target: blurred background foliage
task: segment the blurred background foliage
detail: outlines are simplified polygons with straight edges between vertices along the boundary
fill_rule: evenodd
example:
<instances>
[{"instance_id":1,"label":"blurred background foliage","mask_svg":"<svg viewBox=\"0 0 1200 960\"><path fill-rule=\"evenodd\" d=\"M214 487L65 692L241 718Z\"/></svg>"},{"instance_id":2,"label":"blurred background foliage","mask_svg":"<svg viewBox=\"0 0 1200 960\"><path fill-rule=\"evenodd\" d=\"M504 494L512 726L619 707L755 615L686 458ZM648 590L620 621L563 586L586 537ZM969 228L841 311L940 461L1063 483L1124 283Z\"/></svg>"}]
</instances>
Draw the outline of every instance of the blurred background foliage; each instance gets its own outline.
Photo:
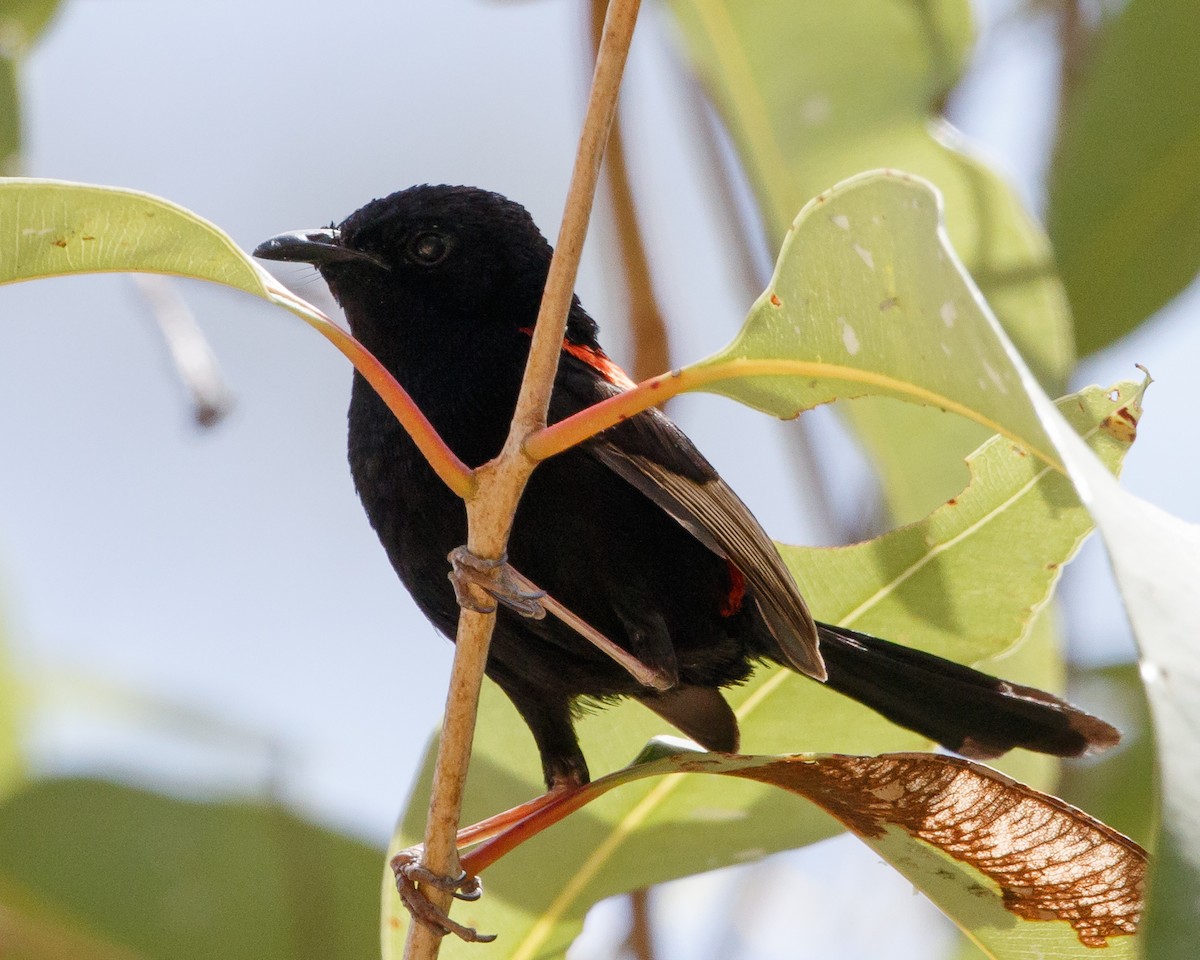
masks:
<instances>
[{"instance_id":1,"label":"blurred background foliage","mask_svg":"<svg viewBox=\"0 0 1200 960\"><path fill-rule=\"evenodd\" d=\"M613 174L607 202L618 228L598 224L596 243L619 248L635 306L668 317L664 328L636 311L625 357L643 375L663 358L686 363L726 338L730 327L697 342L698 311L661 264L671 212L655 191L671 182L679 148L654 173L655 127L636 98L658 96L636 74L650 56L671 60L668 108L684 115L682 160L698 169L706 195L723 197L704 223L725 259L726 282L743 308L762 287L766 261L804 200L861 169L888 165L926 175L946 194L950 235L981 288L1052 394L1066 388L1076 358L1119 345L1194 282L1200 258L1200 9L1192 0L991 2L974 11L965 0L862 0L844 5L792 0L673 0L648 6L643 31L657 40L634 59L623 130L630 170ZM281 761L270 737L255 773L205 779L210 756L189 776L162 776L159 762L54 761L38 717L53 686L23 655L0 661L0 958L366 956L377 951L378 881L384 833L302 801L271 778ZM294 69L266 53L321 29L284 5L273 11L287 39L236 29L232 5L213 5L228 42L200 56L260 97L244 115L232 99L210 98L208 111L238 116L244 133L215 145L227 162L202 162L180 174L211 186L245 177L264 198L262 220L221 219L245 246L290 224L268 185L285 165L256 140L285 141L295 164L334 184L323 215L297 204L295 217L342 215L359 201L414 180L488 175L471 150L534 151L540 141L506 143L539 106L532 93L555 84L566 133L527 173L534 180L555 169L538 217L549 233L573 141L572 119L586 71L588 9L576 0L531 0L526 4L458 3L418 44L436 52L432 62L396 51L391 80L367 72L384 55L360 56L375 10L346 14L360 38ZM879 400L854 404L846 419L868 453L876 481L839 479L871 473L831 418L787 434L784 462L803 463L825 538L841 543L923 515L963 486L962 457L984 438L979 429L940 414ZM157 172L141 183L104 168L24 147L55 136L30 127L30 116L55 117L27 80L30 59L64 21L105 22L104 4L0 0L0 170L110 180L192 202L191 188ZM1061 794L1144 843L1151 835L1153 761L1140 685L1132 667L1085 656L1072 672L1072 692L1128 732L1112 758L1066 765ZM980 58L1007 59L1014 96L1027 95L1021 36L1036 36L1053 76L1029 119L1049 117L1022 191L954 127L972 127L970 86ZM769 860L689 893L693 916L724 889L718 933L690 946L674 886L660 893L656 932L662 956L784 956L792 939L749 894L791 869ZM346 150L345 137L388 115L389 101L372 106L366 91L399 90L450 124L463 122L437 100L446 63L497 121L477 120L476 140L455 144L458 160L405 167L372 141ZM127 140L126 123L158 131L148 160L169 171L167 114L133 98L89 107L111 112L66 134L81 156L111 157L101 139ZM115 57L152 99L160 56L188 73L187 30L160 31L145 54L97 31L98 67ZM392 764L385 732L408 724L413 757L436 712L410 707L403 689L364 728L382 731L363 751L372 765ZM340 89L341 105L308 112L283 136L261 99L303 98L311 85ZM505 91L496 77L532 41L564 50L550 72ZM288 688L284 655L252 655L238 666L250 688ZM191 706L164 691L165 709L144 712L203 741L219 722L178 722ZM936 920L925 919L913 957L956 949ZM621 919L610 909L608 932L580 945L581 956L621 950ZM348 793L379 791L394 812L401 804L393 785L411 774L415 760L396 778L341 786ZM410 685L439 686L399 655L388 669ZM405 113L407 149L440 130ZM415 8L402 3L386 20L395 47ZM273 84L246 80L240 57L267 62ZM618 310L623 298L610 282L586 301ZM287 697L314 699L310 712L339 709L337 700L299 689ZM258 641L232 616L223 625L239 648ZM238 766L259 734L229 732ZM535 7L559 8L534 40ZM31 646L19 617L10 633L18 652ZM372 698L351 674L342 681L350 698ZM492 186L517 194L521 176L504 174ZM359 633L350 625L327 649L349 647ZM976 22L981 11L990 26L980 49ZM6 449L10 470L32 452ZM68 604L75 588L66 580L53 586ZM70 78L86 102L88 74ZM855 956L855 936L845 936L840 955ZM487 23L456 32L454 17ZM489 45L501 30L508 50ZM219 697L200 713L220 714ZM367 164L376 150L385 173ZM347 97L370 107L357 115ZM183 132L180 150L197 152ZM826 439L835 453L813 452Z\"/></svg>"}]
</instances>

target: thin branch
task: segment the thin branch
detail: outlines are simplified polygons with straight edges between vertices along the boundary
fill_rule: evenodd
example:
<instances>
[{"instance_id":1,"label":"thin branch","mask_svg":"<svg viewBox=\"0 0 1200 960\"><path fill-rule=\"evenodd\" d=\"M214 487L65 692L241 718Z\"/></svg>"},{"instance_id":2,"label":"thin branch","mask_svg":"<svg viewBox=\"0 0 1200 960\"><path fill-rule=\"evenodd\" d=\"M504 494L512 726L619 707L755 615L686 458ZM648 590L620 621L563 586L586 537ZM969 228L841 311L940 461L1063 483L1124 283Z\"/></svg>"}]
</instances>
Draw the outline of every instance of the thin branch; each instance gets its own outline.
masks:
<instances>
[{"instance_id":1,"label":"thin branch","mask_svg":"<svg viewBox=\"0 0 1200 960\"><path fill-rule=\"evenodd\" d=\"M670 351L666 325L655 296L644 244L639 228L624 147L619 107L614 119L604 164L627 287L629 325L633 340L632 372L635 380L641 380L670 368ZM632 922L627 945L638 960L653 960L650 913L648 908L649 892L644 889L629 893ZM607 5L606 0L591 0L590 22L593 50L598 53Z\"/></svg>"},{"instance_id":2,"label":"thin branch","mask_svg":"<svg viewBox=\"0 0 1200 960\"><path fill-rule=\"evenodd\" d=\"M641 380L670 368L669 340L665 322L655 296L644 242L639 227L623 143L620 110L613 121L605 159L604 168L612 201L618 243L627 284L629 322L633 340L632 372L635 380ZM598 51L607 4L606 0L591 0L590 24L594 51Z\"/></svg>"},{"instance_id":3,"label":"thin branch","mask_svg":"<svg viewBox=\"0 0 1200 960\"><path fill-rule=\"evenodd\" d=\"M212 350L189 308L171 279L162 275L134 273L131 277L135 287L147 304L166 345L176 373L191 397L194 421L200 426L207 428L216 425L229 411L232 405L232 395L221 374Z\"/></svg>"},{"instance_id":4,"label":"thin branch","mask_svg":"<svg viewBox=\"0 0 1200 960\"><path fill-rule=\"evenodd\" d=\"M477 490L467 501L469 550L482 559L502 558L519 497L536 462L523 452L526 438L544 426L603 152L615 110L621 78L641 0L611 0L560 232L549 272L528 361L508 440L499 457L476 471ZM456 838L479 697L495 615L461 610L455 656L436 764L425 836L424 865L436 873L448 876L459 873ZM433 960L437 955L442 935L415 921L410 926L405 952L406 960ZM448 892L426 889L430 901L444 911L452 901Z\"/></svg>"},{"instance_id":5,"label":"thin branch","mask_svg":"<svg viewBox=\"0 0 1200 960\"><path fill-rule=\"evenodd\" d=\"M682 392L701 389L724 380L759 377L805 377L846 381L862 385L861 391L839 394L849 398L880 392L886 392L911 402L935 407L963 416L1007 437L1060 473L1067 471L1051 448L1043 449L1013 432L1009 427L962 402L911 382L876 371L820 361L783 358L735 358L677 369L650 379L541 430L530 436L525 445L528 456L536 460L546 459L571 447L602 431Z\"/></svg>"},{"instance_id":6,"label":"thin branch","mask_svg":"<svg viewBox=\"0 0 1200 960\"><path fill-rule=\"evenodd\" d=\"M631 911L631 921L626 946L636 960L654 960L652 916L650 908L650 891L644 888L632 891L629 895Z\"/></svg>"},{"instance_id":7,"label":"thin branch","mask_svg":"<svg viewBox=\"0 0 1200 960\"><path fill-rule=\"evenodd\" d=\"M578 413L540 430L530 436L525 445L526 454L535 461L544 460L571 447L610 427L697 385L698 380L692 371L673 370L641 382L633 388L593 405Z\"/></svg>"},{"instance_id":8,"label":"thin branch","mask_svg":"<svg viewBox=\"0 0 1200 960\"><path fill-rule=\"evenodd\" d=\"M332 343L370 384L404 428L437 475L454 493L465 499L471 496L476 488L473 472L454 454L407 392L381 362L350 334L311 304L294 294L264 271L263 278L264 288L273 301L299 316Z\"/></svg>"},{"instance_id":9,"label":"thin branch","mask_svg":"<svg viewBox=\"0 0 1200 960\"><path fill-rule=\"evenodd\" d=\"M1092 38L1092 29L1082 8L1082 0L1060 0L1057 12L1058 40L1060 49L1059 125L1077 89L1087 64Z\"/></svg>"}]
</instances>

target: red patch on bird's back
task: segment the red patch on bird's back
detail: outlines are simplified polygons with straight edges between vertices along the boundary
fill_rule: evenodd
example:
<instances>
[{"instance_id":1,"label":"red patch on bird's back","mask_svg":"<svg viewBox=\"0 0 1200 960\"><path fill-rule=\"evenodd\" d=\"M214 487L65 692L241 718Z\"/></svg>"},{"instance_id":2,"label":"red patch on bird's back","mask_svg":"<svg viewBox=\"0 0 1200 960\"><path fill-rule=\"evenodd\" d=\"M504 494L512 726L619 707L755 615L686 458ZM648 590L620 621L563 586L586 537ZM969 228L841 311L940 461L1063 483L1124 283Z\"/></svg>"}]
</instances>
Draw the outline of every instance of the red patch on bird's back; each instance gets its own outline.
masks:
<instances>
[{"instance_id":1,"label":"red patch on bird's back","mask_svg":"<svg viewBox=\"0 0 1200 960\"><path fill-rule=\"evenodd\" d=\"M730 582L729 590L722 602L719 612L722 617L731 617L740 611L744 602L746 590L746 584L744 574L731 562L727 560Z\"/></svg>"},{"instance_id":2,"label":"red patch on bird's back","mask_svg":"<svg viewBox=\"0 0 1200 960\"><path fill-rule=\"evenodd\" d=\"M632 389L636 384L625 372L622 368L613 361L600 349L578 344L572 344L564 340L563 349L570 354L593 368L608 382L624 390Z\"/></svg>"},{"instance_id":3,"label":"red patch on bird's back","mask_svg":"<svg viewBox=\"0 0 1200 960\"><path fill-rule=\"evenodd\" d=\"M564 339L562 349L599 373L604 380L624 390L632 389L636 384L628 374L599 348L581 344L572 343ZM520 328L520 332L532 336L533 327Z\"/></svg>"}]
</instances>

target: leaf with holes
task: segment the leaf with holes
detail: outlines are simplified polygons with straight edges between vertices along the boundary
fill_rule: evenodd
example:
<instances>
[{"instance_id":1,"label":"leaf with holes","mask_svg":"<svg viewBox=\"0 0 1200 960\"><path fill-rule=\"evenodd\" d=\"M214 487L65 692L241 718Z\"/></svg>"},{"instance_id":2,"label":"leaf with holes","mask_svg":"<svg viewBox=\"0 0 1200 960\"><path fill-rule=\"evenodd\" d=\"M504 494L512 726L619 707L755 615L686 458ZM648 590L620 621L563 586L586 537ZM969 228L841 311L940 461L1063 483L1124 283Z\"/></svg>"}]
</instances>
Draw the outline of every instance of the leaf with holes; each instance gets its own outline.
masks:
<instances>
[{"instance_id":1,"label":"leaf with holes","mask_svg":"<svg viewBox=\"0 0 1200 960\"><path fill-rule=\"evenodd\" d=\"M1029 632L1064 564L1091 527L1066 478L996 436L970 458L971 484L957 499L921 523L894 531L881 540L838 549L781 548L818 615L889 635L893 627L901 641L956 659L973 660L1003 653ZM814 842L835 832L830 820L786 794L752 783L692 777L633 783L604 797L492 866L485 875L487 897L479 904L455 907L455 918L503 934L505 945L532 943L550 953L563 949L577 932L587 908L605 896ZM802 745L832 752L870 752L919 748L924 741L846 699L783 669L760 669L749 683L726 692L739 717L746 750L787 753ZM475 821L522 802L540 791L540 768L531 739L505 697L486 684L468 782L466 818ZM1124 383L1107 391L1095 387L1061 400L1059 406L1111 469L1117 469L1134 435L1143 384ZM579 725L583 748L594 770L615 769L641 743L663 730L663 724L638 704L624 703L584 717ZM984 667L1017 681L1053 689L1060 680L1052 637L1045 628L1014 654ZM418 841L422 833L433 761L432 748L393 847L400 849ZM399 957L406 917L393 889L385 893L385 940ZM1012 759L1046 777L1046 758L1023 756ZM458 947L447 940L442 947L450 957Z\"/></svg>"},{"instance_id":2,"label":"leaf with holes","mask_svg":"<svg viewBox=\"0 0 1200 960\"><path fill-rule=\"evenodd\" d=\"M1084 957L1095 947L1109 947L1106 957L1136 957L1133 937L1142 916L1146 857L1138 845L1076 809L977 763L931 754L894 754L872 757L809 754L786 757L736 756L690 752L669 741L656 741L633 764L583 788L544 799L521 817L473 837L481 842L462 859L466 871L479 873L522 843L631 783L668 774L715 775L757 782L801 796L837 819L913 882L992 957ZM547 924L536 924L523 936L502 943L507 957L528 960L558 952ZM448 956L469 955L478 946L447 941ZM560 896L570 895L580 875L565 879ZM399 956L388 949L399 937L385 936L385 957ZM399 934L407 921L397 916L392 922Z\"/></svg>"},{"instance_id":3,"label":"leaf with holes","mask_svg":"<svg viewBox=\"0 0 1200 960\"><path fill-rule=\"evenodd\" d=\"M1073 363L1070 318L1045 235L1005 179L973 156L942 115L946 98L957 84L971 56L975 33L968 0L931 0L913 5L885 0L859 0L851 7L808 0L671 0L692 64L715 102L754 189L772 250L783 241L796 210L808 199L855 172L878 168L904 169L929 180L945 195L949 237L1010 336L1052 394L1060 393ZM849 418L868 447L894 515L903 522L922 516L961 486L960 459L986 439L986 430L920 408L875 398L848 411Z\"/></svg>"},{"instance_id":4,"label":"leaf with holes","mask_svg":"<svg viewBox=\"0 0 1200 960\"><path fill-rule=\"evenodd\" d=\"M720 393L776 416L787 417L838 398L884 396L955 412L1009 437L1050 464L1058 460L1016 371L1019 359L957 259L942 227L940 197L931 184L906 174L883 171L852 177L809 202L796 218L782 248L771 284L753 306L740 334L719 353L682 369L682 378L690 387Z\"/></svg>"}]
</instances>

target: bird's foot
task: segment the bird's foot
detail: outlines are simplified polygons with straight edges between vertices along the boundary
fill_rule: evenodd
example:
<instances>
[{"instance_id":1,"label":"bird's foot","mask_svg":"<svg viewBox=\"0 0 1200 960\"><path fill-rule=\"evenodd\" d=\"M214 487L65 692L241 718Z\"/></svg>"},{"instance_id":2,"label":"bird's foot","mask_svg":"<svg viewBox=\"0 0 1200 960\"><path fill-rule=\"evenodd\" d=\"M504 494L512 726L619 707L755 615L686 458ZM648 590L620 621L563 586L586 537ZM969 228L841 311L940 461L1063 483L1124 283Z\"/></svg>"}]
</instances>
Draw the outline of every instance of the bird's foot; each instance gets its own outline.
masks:
<instances>
[{"instance_id":1,"label":"bird's foot","mask_svg":"<svg viewBox=\"0 0 1200 960\"><path fill-rule=\"evenodd\" d=\"M399 895L406 908L415 920L442 934L454 934L464 941L486 943L496 939L496 935L481 934L475 929L456 922L427 898L418 885L428 885L451 893L456 899L472 902L482 897L482 884L478 877L468 875L464 870L456 877L447 877L434 873L422 863L423 848L419 845L399 852L390 861Z\"/></svg>"},{"instance_id":2,"label":"bird's foot","mask_svg":"<svg viewBox=\"0 0 1200 960\"><path fill-rule=\"evenodd\" d=\"M479 601L471 587L476 586L489 596L523 616L534 619L543 619L547 613L541 601L547 592L536 589L509 565L506 557L496 560L485 560L474 555L464 546L460 546L447 555L452 567L449 577L453 585L459 606L478 612L489 613L496 611L496 605Z\"/></svg>"}]
</instances>

